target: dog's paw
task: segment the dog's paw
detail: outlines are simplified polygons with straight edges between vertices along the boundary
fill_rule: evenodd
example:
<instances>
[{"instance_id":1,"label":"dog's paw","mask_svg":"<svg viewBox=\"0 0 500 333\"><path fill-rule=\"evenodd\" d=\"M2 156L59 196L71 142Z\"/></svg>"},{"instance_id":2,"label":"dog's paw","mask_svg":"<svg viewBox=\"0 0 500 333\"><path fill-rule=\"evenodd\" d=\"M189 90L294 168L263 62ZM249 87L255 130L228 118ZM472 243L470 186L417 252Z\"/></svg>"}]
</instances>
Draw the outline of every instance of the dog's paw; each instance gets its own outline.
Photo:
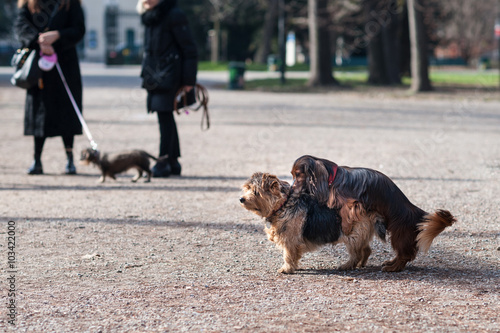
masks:
<instances>
[{"instance_id":1,"label":"dog's paw","mask_svg":"<svg viewBox=\"0 0 500 333\"><path fill-rule=\"evenodd\" d=\"M382 271L385 272L398 272L403 271L406 266L406 262L397 262L392 265L387 265L382 267Z\"/></svg>"},{"instance_id":2,"label":"dog's paw","mask_svg":"<svg viewBox=\"0 0 500 333\"><path fill-rule=\"evenodd\" d=\"M295 273L295 268L289 265L283 265L278 271L278 273L285 274L291 274Z\"/></svg>"},{"instance_id":3,"label":"dog's paw","mask_svg":"<svg viewBox=\"0 0 500 333\"><path fill-rule=\"evenodd\" d=\"M355 269L357 265L356 263L348 262L344 264L343 264L338 267L338 270L342 271L353 270Z\"/></svg>"},{"instance_id":4,"label":"dog's paw","mask_svg":"<svg viewBox=\"0 0 500 333\"><path fill-rule=\"evenodd\" d=\"M382 263L382 267L394 265L394 264L396 260L394 259L392 260L388 260Z\"/></svg>"}]
</instances>

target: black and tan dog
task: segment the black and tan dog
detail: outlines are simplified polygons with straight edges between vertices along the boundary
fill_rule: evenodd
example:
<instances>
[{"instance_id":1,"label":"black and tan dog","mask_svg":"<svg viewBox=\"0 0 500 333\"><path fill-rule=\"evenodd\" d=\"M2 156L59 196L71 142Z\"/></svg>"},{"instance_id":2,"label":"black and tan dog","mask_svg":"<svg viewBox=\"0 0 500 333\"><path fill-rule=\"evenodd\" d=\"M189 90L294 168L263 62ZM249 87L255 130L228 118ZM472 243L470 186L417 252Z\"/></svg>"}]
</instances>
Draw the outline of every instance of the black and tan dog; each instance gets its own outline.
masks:
<instances>
[{"instance_id":1,"label":"black and tan dog","mask_svg":"<svg viewBox=\"0 0 500 333\"><path fill-rule=\"evenodd\" d=\"M110 154L105 153L101 154L98 150L94 150L90 148L82 150L81 154L80 163L88 166L91 163L99 167L101 171L102 175L99 180L102 184L105 180L106 176L116 180L115 175L126 171L132 168L137 169L138 173L132 180L132 182L136 182L143 174L144 171L147 175L145 182L150 182L151 176L150 163L150 159L157 160L161 160L167 157L157 158L142 150L133 150Z\"/></svg>"},{"instance_id":2,"label":"black and tan dog","mask_svg":"<svg viewBox=\"0 0 500 333\"><path fill-rule=\"evenodd\" d=\"M342 270L354 269L358 266L363 267L371 253L370 242L375 232L375 225L371 222L373 217L367 216L362 207L357 202L352 202L342 209L348 210L344 214L351 217L355 222L349 235L345 235L342 231L340 213L339 209L329 209L325 205L321 205L308 194L296 192L290 194L290 184L279 179L273 175L257 172L243 184L242 188L244 192L240 199L241 205L246 209L264 218L271 226L265 229L269 240L273 242L283 250L284 264L278 272L283 273L293 273L298 267L298 262L304 253L313 251L322 245L329 244L344 243L348 250L350 257L349 261L338 268ZM379 237L384 238L383 231L377 230Z\"/></svg>"},{"instance_id":3,"label":"black and tan dog","mask_svg":"<svg viewBox=\"0 0 500 333\"><path fill-rule=\"evenodd\" d=\"M418 250L427 252L436 236L456 221L452 214L446 210L438 210L433 213L428 213L413 204L409 200L390 178L378 171L366 168L355 168L340 166L328 160L305 155L295 161L291 172L294 178L293 191L310 194L321 204L326 205L330 208L339 209L353 201L359 202L365 210L373 219L373 223L382 223L390 236L391 244L397 256L392 260L385 262L382 269L384 271L394 272L403 270L408 262L416 258ZM343 227L348 233L353 221L349 216L341 214L344 223Z\"/></svg>"}]
</instances>

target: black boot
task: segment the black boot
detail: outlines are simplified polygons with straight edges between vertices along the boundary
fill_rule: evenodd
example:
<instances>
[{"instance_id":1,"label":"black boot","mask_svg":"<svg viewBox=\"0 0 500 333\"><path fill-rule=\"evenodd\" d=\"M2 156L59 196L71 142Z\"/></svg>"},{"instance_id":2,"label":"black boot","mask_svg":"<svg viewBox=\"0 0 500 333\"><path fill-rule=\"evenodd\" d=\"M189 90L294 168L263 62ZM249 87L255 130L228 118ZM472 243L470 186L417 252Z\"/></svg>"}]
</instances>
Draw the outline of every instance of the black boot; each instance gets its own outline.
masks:
<instances>
[{"instance_id":1,"label":"black boot","mask_svg":"<svg viewBox=\"0 0 500 333\"><path fill-rule=\"evenodd\" d=\"M73 161L73 156L72 152L67 152L67 163L65 169L65 174L70 175L75 175L76 173L76 168Z\"/></svg>"},{"instance_id":2,"label":"black boot","mask_svg":"<svg viewBox=\"0 0 500 333\"><path fill-rule=\"evenodd\" d=\"M169 159L169 163L171 168L171 174L174 175L180 176L181 174L182 167L181 166L177 159L177 158L173 159Z\"/></svg>"},{"instance_id":3,"label":"black boot","mask_svg":"<svg viewBox=\"0 0 500 333\"><path fill-rule=\"evenodd\" d=\"M157 178L165 178L170 176L172 170L171 169L170 164L163 162L159 162L161 163L158 163L151 169L152 173L152 177Z\"/></svg>"},{"instance_id":4,"label":"black boot","mask_svg":"<svg viewBox=\"0 0 500 333\"><path fill-rule=\"evenodd\" d=\"M28 176L29 175L38 175L43 174L43 170L41 161L41 157L45 140L45 137L34 137L34 161L31 166L27 171Z\"/></svg>"},{"instance_id":5,"label":"black boot","mask_svg":"<svg viewBox=\"0 0 500 333\"><path fill-rule=\"evenodd\" d=\"M43 174L43 170L42 165L40 160L35 160L31 166L27 171L27 174L30 175L38 175Z\"/></svg>"}]
</instances>

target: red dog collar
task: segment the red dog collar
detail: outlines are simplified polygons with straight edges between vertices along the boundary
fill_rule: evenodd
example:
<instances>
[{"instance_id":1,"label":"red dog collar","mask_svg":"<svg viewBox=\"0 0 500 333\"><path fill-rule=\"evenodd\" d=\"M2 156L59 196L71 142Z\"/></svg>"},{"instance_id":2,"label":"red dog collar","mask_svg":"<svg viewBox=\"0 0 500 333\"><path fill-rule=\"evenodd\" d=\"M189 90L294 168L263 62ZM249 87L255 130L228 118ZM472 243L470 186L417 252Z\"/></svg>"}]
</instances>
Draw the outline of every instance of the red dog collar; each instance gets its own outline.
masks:
<instances>
[{"instance_id":1,"label":"red dog collar","mask_svg":"<svg viewBox=\"0 0 500 333\"><path fill-rule=\"evenodd\" d=\"M338 167L334 162L334 164L332 168L333 174L331 173L329 173L328 185L331 186L335 179Z\"/></svg>"}]
</instances>

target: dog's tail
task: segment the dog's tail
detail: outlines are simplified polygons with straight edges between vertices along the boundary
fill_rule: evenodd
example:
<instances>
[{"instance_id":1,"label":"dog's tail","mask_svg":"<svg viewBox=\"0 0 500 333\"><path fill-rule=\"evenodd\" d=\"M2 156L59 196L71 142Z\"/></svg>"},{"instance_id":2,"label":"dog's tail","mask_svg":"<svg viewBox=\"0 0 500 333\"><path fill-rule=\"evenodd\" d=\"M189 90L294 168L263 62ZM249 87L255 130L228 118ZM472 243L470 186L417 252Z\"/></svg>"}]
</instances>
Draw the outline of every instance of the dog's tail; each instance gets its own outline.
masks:
<instances>
[{"instance_id":1,"label":"dog's tail","mask_svg":"<svg viewBox=\"0 0 500 333\"><path fill-rule=\"evenodd\" d=\"M422 222L417 225L419 232L417 236L417 245L420 250L424 252L428 251L432 243L433 239L439 235L445 228L450 226L457 221L455 218L449 211L445 210L437 210L435 213L425 215Z\"/></svg>"},{"instance_id":2,"label":"dog's tail","mask_svg":"<svg viewBox=\"0 0 500 333\"><path fill-rule=\"evenodd\" d=\"M144 153L150 158L156 161L160 161L160 162L165 160L168 159L168 155L164 155L162 156L156 157L146 152Z\"/></svg>"}]
</instances>

